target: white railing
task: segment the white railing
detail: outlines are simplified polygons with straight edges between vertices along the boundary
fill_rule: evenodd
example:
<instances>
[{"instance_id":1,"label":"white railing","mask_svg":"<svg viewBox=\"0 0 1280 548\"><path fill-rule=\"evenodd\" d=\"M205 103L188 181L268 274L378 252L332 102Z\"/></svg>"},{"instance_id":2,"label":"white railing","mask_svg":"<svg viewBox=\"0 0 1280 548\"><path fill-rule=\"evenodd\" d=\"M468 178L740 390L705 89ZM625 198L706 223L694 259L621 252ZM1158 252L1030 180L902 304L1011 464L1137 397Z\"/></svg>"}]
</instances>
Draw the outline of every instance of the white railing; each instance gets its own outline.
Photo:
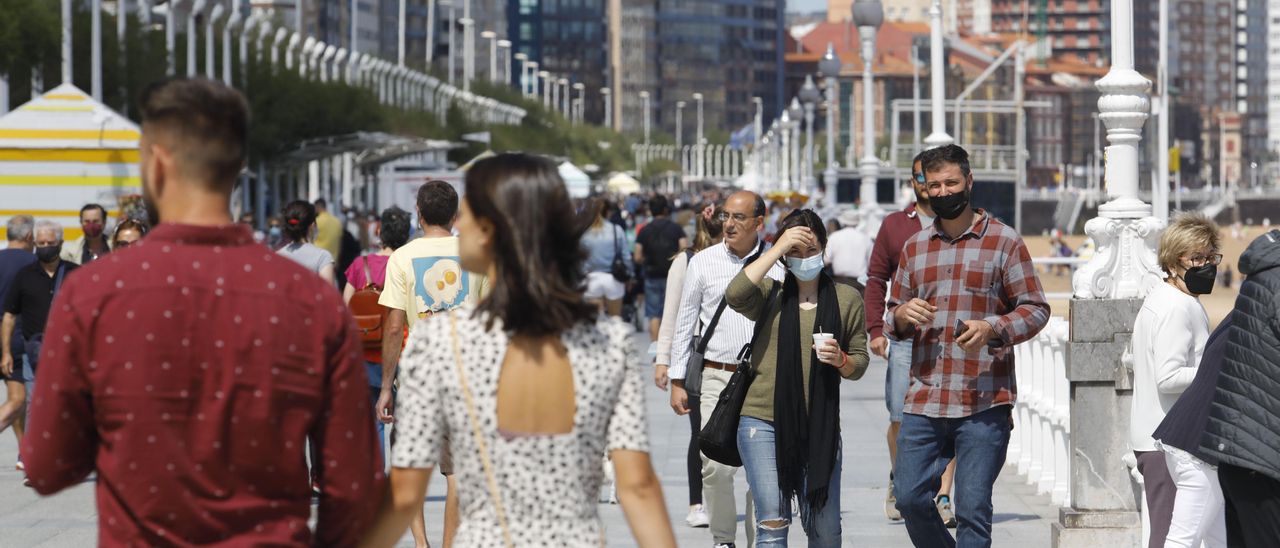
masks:
<instances>
[{"instance_id":1,"label":"white railing","mask_svg":"<svg viewBox=\"0 0 1280 548\"><path fill-rule=\"evenodd\" d=\"M1018 394L1014 410L1015 427L1009 445L1006 463L1017 466L1017 472L1040 494L1049 496L1057 506L1070 506L1070 396L1066 370L1066 344L1069 332L1069 324L1065 318L1054 316L1037 337L1014 347L1016 383Z\"/></svg>"}]
</instances>

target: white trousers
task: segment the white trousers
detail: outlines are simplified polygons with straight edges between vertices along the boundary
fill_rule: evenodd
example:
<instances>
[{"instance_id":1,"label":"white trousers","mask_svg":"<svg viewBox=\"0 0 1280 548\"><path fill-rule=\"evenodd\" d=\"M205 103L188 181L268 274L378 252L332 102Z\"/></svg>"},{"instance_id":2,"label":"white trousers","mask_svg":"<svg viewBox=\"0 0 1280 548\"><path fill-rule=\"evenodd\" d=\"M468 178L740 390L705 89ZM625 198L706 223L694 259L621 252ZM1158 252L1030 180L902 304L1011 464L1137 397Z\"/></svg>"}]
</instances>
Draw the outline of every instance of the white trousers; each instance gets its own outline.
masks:
<instances>
[{"instance_id":1,"label":"white trousers","mask_svg":"<svg viewBox=\"0 0 1280 548\"><path fill-rule=\"evenodd\" d=\"M1168 548L1194 548L1200 546L1211 548L1227 548L1224 498L1217 474L1217 468L1182 450L1164 445L1157 445L1164 453L1167 466L1177 488L1171 525L1164 546Z\"/></svg>"},{"instance_id":2,"label":"white trousers","mask_svg":"<svg viewBox=\"0 0 1280 548\"><path fill-rule=\"evenodd\" d=\"M710 529L715 543L734 543L736 535L737 513L734 480L738 468L718 463L701 454L703 483L703 497L709 517ZM722 370L704 369L702 373L702 385L699 403L703 428L712 414L722 392L733 374ZM745 527L748 547L754 546L755 521L754 516L754 506L749 489L745 496L747 508L747 523Z\"/></svg>"}]
</instances>

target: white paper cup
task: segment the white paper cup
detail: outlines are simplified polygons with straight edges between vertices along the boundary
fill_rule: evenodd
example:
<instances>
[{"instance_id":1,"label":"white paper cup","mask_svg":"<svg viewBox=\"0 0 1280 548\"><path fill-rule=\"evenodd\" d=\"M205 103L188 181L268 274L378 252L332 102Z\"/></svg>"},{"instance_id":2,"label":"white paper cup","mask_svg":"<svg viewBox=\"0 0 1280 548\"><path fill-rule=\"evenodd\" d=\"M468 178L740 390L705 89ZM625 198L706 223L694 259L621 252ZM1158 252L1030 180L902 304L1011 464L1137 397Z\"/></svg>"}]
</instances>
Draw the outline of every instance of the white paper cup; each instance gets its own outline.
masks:
<instances>
[{"instance_id":1,"label":"white paper cup","mask_svg":"<svg viewBox=\"0 0 1280 548\"><path fill-rule=\"evenodd\" d=\"M814 347L815 349L824 345L826 341L834 338L832 334L828 333L814 333L813 336Z\"/></svg>"}]
</instances>

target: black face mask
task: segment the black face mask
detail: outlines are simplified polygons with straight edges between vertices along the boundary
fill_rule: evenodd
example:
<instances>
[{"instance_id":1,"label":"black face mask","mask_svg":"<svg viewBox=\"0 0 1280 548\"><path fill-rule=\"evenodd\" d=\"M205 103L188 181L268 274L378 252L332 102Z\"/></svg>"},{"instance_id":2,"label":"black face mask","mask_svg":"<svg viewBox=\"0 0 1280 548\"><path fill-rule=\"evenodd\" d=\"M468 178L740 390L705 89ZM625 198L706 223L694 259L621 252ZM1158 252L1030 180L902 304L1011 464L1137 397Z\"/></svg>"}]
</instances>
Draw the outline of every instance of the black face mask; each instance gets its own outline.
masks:
<instances>
[{"instance_id":1,"label":"black face mask","mask_svg":"<svg viewBox=\"0 0 1280 548\"><path fill-rule=\"evenodd\" d=\"M39 261L43 263L51 263L57 260L59 256L61 248L60 246L50 246L46 247L36 247L36 254Z\"/></svg>"},{"instance_id":2,"label":"black face mask","mask_svg":"<svg viewBox=\"0 0 1280 548\"><path fill-rule=\"evenodd\" d=\"M943 196L931 196L929 199L929 204L937 216L945 220L952 220L958 218L968 208L970 198L968 188L965 191Z\"/></svg>"},{"instance_id":3,"label":"black face mask","mask_svg":"<svg viewBox=\"0 0 1280 548\"><path fill-rule=\"evenodd\" d=\"M1201 266L1187 269L1182 278L1189 292L1195 295L1206 295L1212 292L1216 279L1217 272L1216 265L1208 264Z\"/></svg>"}]
</instances>

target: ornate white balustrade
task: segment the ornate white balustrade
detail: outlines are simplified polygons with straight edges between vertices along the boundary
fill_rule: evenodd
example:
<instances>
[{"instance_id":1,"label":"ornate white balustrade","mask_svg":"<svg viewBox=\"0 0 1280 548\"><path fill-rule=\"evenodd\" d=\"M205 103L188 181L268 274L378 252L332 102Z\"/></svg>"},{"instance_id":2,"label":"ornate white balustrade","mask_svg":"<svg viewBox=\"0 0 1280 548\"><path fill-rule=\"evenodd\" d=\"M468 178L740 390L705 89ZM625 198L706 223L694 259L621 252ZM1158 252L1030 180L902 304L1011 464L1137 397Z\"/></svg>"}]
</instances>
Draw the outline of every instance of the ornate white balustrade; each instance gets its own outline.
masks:
<instances>
[{"instance_id":1,"label":"ornate white balustrade","mask_svg":"<svg viewBox=\"0 0 1280 548\"><path fill-rule=\"evenodd\" d=\"M1057 506L1070 506L1070 396L1066 370L1066 349L1069 331L1068 320L1055 315L1036 338L1014 347L1015 357L1015 370L1018 396L1014 411L1015 428L1012 434L1007 455L1007 464L1016 465L1018 473L1040 494L1049 496Z\"/></svg>"}]
</instances>

